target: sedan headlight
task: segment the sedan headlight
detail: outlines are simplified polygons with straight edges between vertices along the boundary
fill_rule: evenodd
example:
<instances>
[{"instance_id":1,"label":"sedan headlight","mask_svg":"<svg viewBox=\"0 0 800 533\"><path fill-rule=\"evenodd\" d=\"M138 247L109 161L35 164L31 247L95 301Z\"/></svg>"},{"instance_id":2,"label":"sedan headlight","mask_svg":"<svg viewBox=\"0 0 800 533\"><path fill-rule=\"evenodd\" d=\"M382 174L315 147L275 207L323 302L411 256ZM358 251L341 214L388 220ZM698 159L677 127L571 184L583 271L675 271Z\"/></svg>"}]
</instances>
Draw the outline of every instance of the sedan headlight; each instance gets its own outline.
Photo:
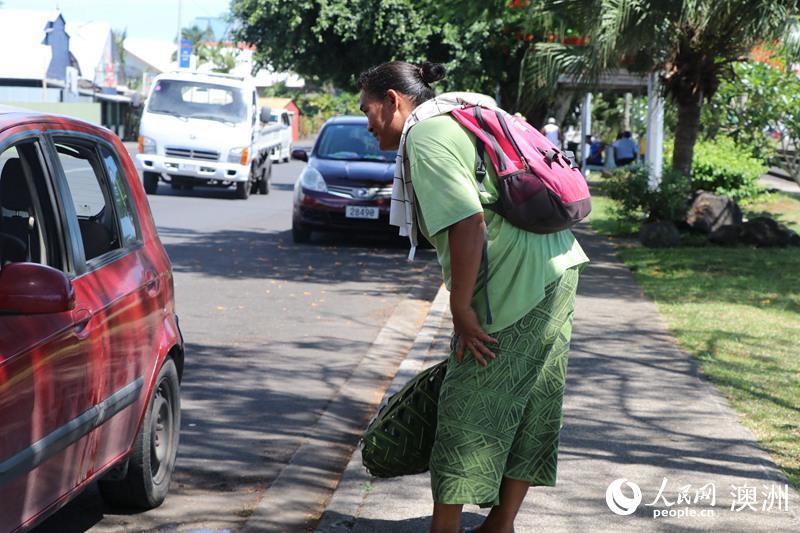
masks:
<instances>
[{"instance_id":1,"label":"sedan headlight","mask_svg":"<svg viewBox=\"0 0 800 533\"><path fill-rule=\"evenodd\" d=\"M234 163L238 163L242 165L246 165L248 157L248 147L238 147L230 150L228 157L228 162Z\"/></svg>"},{"instance_id":2,"label":"sedan headlight","mask_svg":"<svg viewBox=\"0 0 800 533\"><path fill-rule=\"evenodd\" d=\"M305 189L320 192L327 192L327 186L325 181L321 174L314 167L307 166L302 172L300 176L300 185Z\"/></svg>"},{"instance_id":3,"label":"sedan headlight","mask_svg":"<svg viewBox=\"0 0 800 533\"><path fill-rule=\"evenodd\" d=\"M138 149L139 153L144 154L155 154L157 146L155 140L148 137L142 136L138 136Z\"/></svg>"}]
</instances>

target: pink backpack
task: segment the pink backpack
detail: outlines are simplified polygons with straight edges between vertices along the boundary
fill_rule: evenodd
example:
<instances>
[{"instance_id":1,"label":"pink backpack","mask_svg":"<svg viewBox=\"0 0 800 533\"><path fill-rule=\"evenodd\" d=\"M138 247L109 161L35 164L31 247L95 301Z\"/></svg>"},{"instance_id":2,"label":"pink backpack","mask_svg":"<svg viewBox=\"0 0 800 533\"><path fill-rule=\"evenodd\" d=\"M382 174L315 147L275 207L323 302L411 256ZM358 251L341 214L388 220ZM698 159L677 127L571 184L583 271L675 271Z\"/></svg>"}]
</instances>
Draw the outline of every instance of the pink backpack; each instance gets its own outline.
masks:
<instances>
[{"instance_id":1,"label":"pink backpack","mask_svg":"<svg viewBox=\"0 0 800 533\"><path fill-rule=\"evenodd\" d=\"M484 152L488 153L498 178L498 201L486 207L496 212L521 229L540 234L553 233L569 228L587 216L591 210L591 201L587 183L575 162L573 152L562 152L543 135L524 120L502 111L476 106L467 106L450 112L454 118L476 136L477 165L476 172L478 181L482 182L486 175L483 159Z\"/></svg>"}]
</instances>

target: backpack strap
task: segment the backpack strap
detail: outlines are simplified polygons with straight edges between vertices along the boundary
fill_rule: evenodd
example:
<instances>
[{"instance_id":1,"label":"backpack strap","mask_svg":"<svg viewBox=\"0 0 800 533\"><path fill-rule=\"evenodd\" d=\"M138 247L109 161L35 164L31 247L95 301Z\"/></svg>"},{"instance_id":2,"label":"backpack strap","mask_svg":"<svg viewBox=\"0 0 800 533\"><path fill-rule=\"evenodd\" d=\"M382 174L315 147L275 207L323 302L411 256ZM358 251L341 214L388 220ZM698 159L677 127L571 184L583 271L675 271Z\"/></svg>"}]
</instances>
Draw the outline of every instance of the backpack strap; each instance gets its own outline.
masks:
<instances>
[{"instance_id":1,"label":"backpack strap","mask_svg":"<svg viewBox=\"0 0 800 533\"><path fill-rule=\"evenodd\" d=\"M485 146L483 142L480 138L476 136L476 178L479 184L482 184L487 174L484 158L485 152Z\"/></svg>"},{"instance_id":2,"label":"backpack strap","mask_svg":"<svg viewBox=\"0 0 800 533\"><path fill-rule=\"evenodd\" d=\"M486 316L487 324L491 325L493 322L493 318L489 299L488 284L488 271L489 267L488 256L488 228L486 228L484 234L482 257L482 276L484 284L484 300L486 308Z\"/></svg>"},{"instance_id":3,"label":"backpack strap","mask_svg":"<svg viewBox=\"0 0 800 533\"><path fill-rule=\"evenodd\" d=\"M488 272L489 268L488 253L488 228L486 228L484 234L481 265L481 274L484 285L484 298L487 315L487 324L492 324L493 320L488 292ZM484 143L480 138L476 136L476 178L479 184L482 184L487 175L487 171L484 159L485 153L485 147ZM492 209L490 205L486 205L485 207Z\"/></svg>"}]
</instances>

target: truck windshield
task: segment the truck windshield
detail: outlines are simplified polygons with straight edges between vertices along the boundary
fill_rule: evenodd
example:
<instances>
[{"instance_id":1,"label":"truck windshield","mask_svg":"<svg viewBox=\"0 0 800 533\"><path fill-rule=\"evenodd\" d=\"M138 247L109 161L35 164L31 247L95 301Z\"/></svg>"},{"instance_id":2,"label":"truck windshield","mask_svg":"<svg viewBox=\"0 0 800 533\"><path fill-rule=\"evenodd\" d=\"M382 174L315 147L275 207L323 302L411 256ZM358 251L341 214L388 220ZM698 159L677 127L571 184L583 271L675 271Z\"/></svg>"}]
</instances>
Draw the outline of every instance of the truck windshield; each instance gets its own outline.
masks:
<instances>
[{"instance_id":1,"label":"truck windshield","mask_svg":"<svg viewBox=\"0 0 800 533\"><path fill-rule=\"evenodd\" d=\"M316 157L327 159L356 160L390 162L395 162L396 156L396 151L381 151L377 141L368 131L366 124L333 124L324 128L316 148Z\"/></svg>"},{"instance_id":2,"label":"truck windshield","mask_svg":"<svg viewBox=\"0 0 800 533\"><path fill-rule=\"evenodd\" d=\"M168 114L181 117L213 120L236 123L244 120L246 116L246 105L238 88L227 86L188 81L163 79L158 81L151 94L148 108L148 112Z\"/></svg>"}]
</instances>

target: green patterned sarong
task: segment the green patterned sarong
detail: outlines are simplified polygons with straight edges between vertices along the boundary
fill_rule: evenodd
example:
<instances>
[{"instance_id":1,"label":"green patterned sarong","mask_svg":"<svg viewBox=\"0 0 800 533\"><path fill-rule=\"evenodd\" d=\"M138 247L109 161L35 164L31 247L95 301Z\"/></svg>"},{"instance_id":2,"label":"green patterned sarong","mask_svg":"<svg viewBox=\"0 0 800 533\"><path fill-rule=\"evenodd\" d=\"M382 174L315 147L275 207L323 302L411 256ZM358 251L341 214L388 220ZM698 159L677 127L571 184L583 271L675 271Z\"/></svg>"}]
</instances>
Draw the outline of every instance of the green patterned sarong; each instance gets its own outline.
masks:
<instances>
[{"instance_id":1,"label":"green patterned sarong","mask_svg":"<svg viewBox=\"0 0 800 533\"><path fill-rule=\"evenodd\" d=\"M441 389L438 410L438 427L430 462L433 499L436 503L457 504L477 504L483 507L499 504L499 489L503 477L526 481L532 485L555 486L559 438L562 422L562 408L575 297L580 267L567 269L562 277L547 286L543 300L523 318L492 336L498 340L498 345L489 345L497 357L484 369L469 353L459 365L454 356L455 340L451 341L451 352L446 376Z\"/></svg>"}]
</instances>

